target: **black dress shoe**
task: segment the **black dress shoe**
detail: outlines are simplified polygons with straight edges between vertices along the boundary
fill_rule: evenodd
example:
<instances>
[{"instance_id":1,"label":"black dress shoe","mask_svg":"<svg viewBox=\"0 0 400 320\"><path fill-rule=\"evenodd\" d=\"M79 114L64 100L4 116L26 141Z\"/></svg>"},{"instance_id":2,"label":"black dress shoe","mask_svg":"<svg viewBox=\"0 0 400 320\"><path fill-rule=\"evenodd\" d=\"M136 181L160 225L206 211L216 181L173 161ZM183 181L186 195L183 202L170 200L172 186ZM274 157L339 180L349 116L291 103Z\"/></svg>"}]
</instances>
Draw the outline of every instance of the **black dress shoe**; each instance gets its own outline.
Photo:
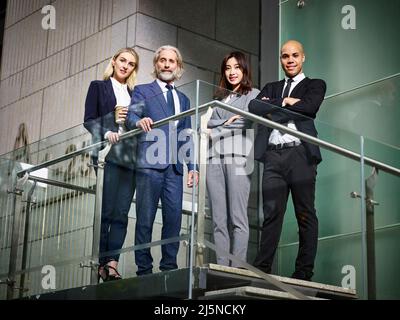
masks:
<instances>
[{"instance_id":1,"label":"black dress shoe","mask_svg":"<svg viewBox=\"0 0 400 320\"><path fill-rule=\"evenodd\" d=\"M265 273L270 274L271 274L271 268L262 266L258 266L254 265L254 267Z\"/></svg>"},{"instance_id":2,"label":"black dress shoe","mask_svg":"<svg viewBox=\"0 0 400 320\"><path fill-rule=\"evenodd\" d=\"M292 274L291 278L307 281L311 281L313 274L313 272L296 271Z\"/></svg>"}]
</instances>

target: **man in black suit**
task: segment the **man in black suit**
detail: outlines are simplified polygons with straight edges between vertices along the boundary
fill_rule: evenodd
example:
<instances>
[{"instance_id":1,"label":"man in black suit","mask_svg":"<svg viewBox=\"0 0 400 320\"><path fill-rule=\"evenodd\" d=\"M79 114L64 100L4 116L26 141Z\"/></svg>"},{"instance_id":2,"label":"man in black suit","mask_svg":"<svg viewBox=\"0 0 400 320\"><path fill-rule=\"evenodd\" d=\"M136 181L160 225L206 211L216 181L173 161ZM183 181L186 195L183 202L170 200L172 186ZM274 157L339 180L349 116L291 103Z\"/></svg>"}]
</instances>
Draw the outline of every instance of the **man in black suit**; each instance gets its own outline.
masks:
<instances>
[{"instance_id":1,"label":"man in black suit","mask_svg":"<svg viewBox=\"0 0 400 320\"><path fill-rule=\"evenodd\" d=\"M264 163L263 181L262 182L264 219L259 250L254 263L256 267L265 272L270 274L272 264L280 236L289 193L291 194L299 230L299 248L293 278L308 280L312 279L318 239L318 221L314 205L317 164L322 161L320 151L318 146L300 140L296 137L264 126L259 125L255 143L255 159ZM266 84L256 99L251 102L249 106L250 112L265 117L294 129L316 137L317 132L313 121L324 98L327 86L323 80L306 78L303 72L303 64L305 57L302 44L297 41L289 40L281 48L280 62L286 76L284 80Z\"/></svg>"}]
</instances>

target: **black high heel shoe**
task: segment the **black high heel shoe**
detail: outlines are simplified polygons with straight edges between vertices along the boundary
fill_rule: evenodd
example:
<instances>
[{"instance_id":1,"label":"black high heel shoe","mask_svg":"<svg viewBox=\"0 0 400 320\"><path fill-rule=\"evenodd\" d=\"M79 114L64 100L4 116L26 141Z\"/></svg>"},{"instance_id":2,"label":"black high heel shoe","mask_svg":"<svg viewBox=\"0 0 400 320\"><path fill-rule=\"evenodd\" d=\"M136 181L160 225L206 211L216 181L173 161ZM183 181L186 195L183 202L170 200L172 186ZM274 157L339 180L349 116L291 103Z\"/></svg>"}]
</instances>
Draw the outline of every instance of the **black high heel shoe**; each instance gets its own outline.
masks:
<instances>
[{"instance_id":1,"label":"black high heel shoe","mask_svg":"<svg viewBox=\"0 0 400 320\"><path fill-rule=\"evenodd\" d=\"M104 280L102 281L104 282L108 281L108 271L105 270L105 266L101 265L98 268L98 283L100 283L100 279Z\"/></svg>"},{"instance_id":2,"label":"black high heel shoe","mask_svg":"<svg viewBox=\"0 0 400 320\"><path fill-rule=\"evenodd\" d=\"M103 279L103 281L108 281L121 280L122 278L117 269L109 265L105 265L104 268L104 269L106 273L106 280ZM110 274L110 269L111 269L116 273L114 274Z\"/></svg>"}]
</instances>

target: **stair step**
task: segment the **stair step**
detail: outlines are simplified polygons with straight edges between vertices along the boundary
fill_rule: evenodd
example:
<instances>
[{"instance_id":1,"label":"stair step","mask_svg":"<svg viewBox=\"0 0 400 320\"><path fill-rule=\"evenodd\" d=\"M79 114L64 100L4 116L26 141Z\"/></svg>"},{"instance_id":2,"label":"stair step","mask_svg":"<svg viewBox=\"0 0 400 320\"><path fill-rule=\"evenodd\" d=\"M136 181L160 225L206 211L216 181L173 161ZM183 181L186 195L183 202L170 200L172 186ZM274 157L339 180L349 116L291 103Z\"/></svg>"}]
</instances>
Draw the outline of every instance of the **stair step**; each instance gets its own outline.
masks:
<instances>
[{"instance_id":1,"label":"stair step","mask_svg":"<svg viewBox=\"0 0 400 320\"><path fill-rule=\"evenodd\" d=\"M256 287L246 286L242 286L244 287L239 287L220 290L209 291L205 293L204 297L199 298L203 300L214 299L222 299L220 300L229 299L255 299L278 300L294 300L295 298L290 294L286 292L267 289ZM328 299L306 296L311 300L328 300Z\"/></svg>"},{"instance_id":2,"label":"stair step","mask_svg":"<svg viewBox=\"0 0 400 320\"><path fill-rule=\"evenodd\" d=\"M356 290L342 287L309 281L302 280L279 276L270 274L269 276L301 292L305 295L330 299L358 299ZM266 281L257 274L249 270L238 268L209 263L207 266L209 276L215 275L214 280L226 278L226 280L230 279L253 279L250 283L241 285L238 283L232 282L231 288L232 287L250 286L279 291L279 289ZM223 288L214 288L217 289L226 289L227 287Z\"/></svg>"}]
</instances>

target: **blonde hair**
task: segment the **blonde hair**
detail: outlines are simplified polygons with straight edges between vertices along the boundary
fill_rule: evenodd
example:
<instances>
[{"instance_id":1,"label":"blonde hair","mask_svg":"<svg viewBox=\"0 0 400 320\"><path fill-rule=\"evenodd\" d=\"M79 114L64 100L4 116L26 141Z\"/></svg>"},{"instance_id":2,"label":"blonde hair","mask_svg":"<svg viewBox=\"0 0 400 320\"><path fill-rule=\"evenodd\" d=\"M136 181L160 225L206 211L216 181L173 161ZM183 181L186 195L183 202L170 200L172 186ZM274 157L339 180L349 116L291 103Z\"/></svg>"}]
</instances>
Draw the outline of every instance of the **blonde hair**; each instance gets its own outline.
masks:
<instances>
[{"instance_id":1,"label":"blonde hair","mask_svg":"<svg viewBox=\"0 0 400 320\"><path fill-rule=\"evenodd\" d=\"M126 47L128 48L123 48L117 51L110 60L103 74L103 80L107 80L111 77L112 77L114 73L114 69L112 63L112 62L116 60L121 53L127 52L133 55L136 61L135 62L135 67L130 75L126 80L127 85L130 90L133 90L134 86L135 86L137 74L139 66L139 56L136 51L132 48Z\"/></svg>"},{"instance_id":2,"label":"blonde hair","mask_svg":"<svg viewBox=\"0 0 400 320\"><path fill-rule=\"evenodd\" d=\"M157 73L156 64L160 57L160 55L163 50L171 50L175 52L177 57L177 68L175 74L176 80L179 80L183 74L184 73L183 62L182 56L180 52L176 47L169 45L164 45L157 49L154 55L153 62L153 72L151 73L156 79L157 77Z\"/></svg>"}]
</instances>

